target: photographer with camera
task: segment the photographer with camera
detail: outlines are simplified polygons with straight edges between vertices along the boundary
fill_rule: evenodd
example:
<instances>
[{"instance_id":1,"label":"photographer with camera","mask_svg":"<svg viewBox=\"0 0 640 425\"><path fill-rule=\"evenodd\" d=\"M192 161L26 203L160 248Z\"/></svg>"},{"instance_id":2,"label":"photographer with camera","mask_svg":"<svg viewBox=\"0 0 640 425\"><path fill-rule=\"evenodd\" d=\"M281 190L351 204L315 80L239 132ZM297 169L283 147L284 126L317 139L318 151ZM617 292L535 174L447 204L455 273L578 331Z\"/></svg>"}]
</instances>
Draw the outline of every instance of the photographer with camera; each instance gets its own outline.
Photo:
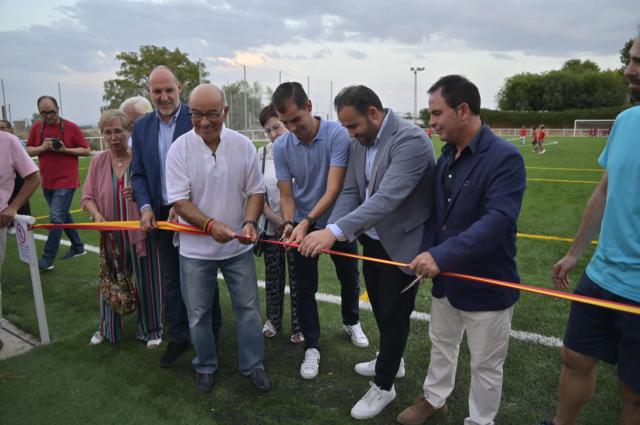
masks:
<instances>
[{"instance_id":1,"label":"photographer with camera","mask_svg":"<svg viewBox=\"0 0 640 425\"><path fill-rule=\"evenodd\" d=\"M41 96L37 101L38 110L42 120L38 121L31 127L27 141L27 151L30 156L38 156L41 176L43 193L49 207L49 214L50 222L54 224L73 223L69 211L75 190L79 187L78 156L89 156L90 150L88 143L83 133L77 125L60 117L58 113L59 109L56 99L50 96ZM62 231L58 228L50 230L39 265L40 270L52 270L54 260L58 252ZM74 258L87 253L76 229L64 229L71 243L71 248L61 259Z\"/></svg>"}]
</instances>

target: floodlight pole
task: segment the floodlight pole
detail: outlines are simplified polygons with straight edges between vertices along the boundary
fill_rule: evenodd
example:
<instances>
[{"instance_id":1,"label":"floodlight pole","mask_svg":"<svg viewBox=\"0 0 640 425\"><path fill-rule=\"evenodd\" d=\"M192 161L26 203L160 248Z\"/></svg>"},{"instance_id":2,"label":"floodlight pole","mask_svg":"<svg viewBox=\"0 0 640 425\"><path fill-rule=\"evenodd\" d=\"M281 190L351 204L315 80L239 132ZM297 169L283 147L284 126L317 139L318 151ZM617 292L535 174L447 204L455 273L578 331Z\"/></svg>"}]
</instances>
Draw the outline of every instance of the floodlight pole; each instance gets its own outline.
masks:
<instances>
[{"instance_id":1,"label":"floodlight pole","mask_svg":"<svg viewBox=\"0 0 640 425\"><path fill-rule=\"evenodd\" d=\"M247 89L246 85L247 81L246 74L246 65L243 65L243 80L245 84L244 87L244 129L247 130L248 128L247 104Z\"/></svg>"},{"instance_id":2,"label":"floodlight pole","mask_svg":"<svg viewBox=\"0 0 640 425\"><path fill-rule=\"evenodd\" d=\"M413 114L414 124L418 123L417 122L417 113L418 115L417 108L417 73L420 71L424 71L426 67L412 67L411 66L410 71L412 71L414 75L414 116Z\"/></svg>"}]
</instances>

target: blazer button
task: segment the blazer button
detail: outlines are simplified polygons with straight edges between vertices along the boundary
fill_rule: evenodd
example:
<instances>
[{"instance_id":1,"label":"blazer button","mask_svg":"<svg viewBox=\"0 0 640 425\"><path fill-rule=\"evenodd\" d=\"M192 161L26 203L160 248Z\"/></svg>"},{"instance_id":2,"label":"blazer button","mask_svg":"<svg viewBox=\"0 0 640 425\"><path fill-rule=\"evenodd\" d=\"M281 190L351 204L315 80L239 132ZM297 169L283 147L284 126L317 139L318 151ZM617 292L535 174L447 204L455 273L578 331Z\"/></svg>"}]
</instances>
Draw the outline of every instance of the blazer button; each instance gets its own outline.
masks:
<instances>
[{"instance_id":1,"label":"blazer button","mask_svg":"<svg viewBox=\"0 0 640 425\"><path fill-rule=\"evenodd\" d=\"M447 230L447 225L445 224L443 225L442 226L442 230L445 231Z\"/></svg>"}]
</instances>

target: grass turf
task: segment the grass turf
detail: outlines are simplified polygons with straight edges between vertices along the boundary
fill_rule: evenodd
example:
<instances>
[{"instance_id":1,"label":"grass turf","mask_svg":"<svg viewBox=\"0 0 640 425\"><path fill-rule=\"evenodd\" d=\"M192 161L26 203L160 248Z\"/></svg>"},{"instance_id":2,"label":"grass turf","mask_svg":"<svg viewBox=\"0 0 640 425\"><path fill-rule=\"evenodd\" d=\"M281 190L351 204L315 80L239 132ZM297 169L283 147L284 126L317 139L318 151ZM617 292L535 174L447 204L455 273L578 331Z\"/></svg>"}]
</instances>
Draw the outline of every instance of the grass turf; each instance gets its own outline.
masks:
<instances>
[{"instance_id":1,"label":"grass turf","mask_svg":"<svg viewBox=\"0 0 640 425\"><path fill-rule=\"evenodd\" d=\"M57 262L54 272L42 274L42 282L53 344L37 348L26 354L0 362L0 424L160 424L274 424L287 423L330 424L356 422L349 417L350 408L368 389L367 379L354 373L354 363L372 359L378 340L373 314L362 310L361 319L372 344L367 350L352 346L341 329L340 308L336 305L320 303L323 348L320 375L313 381L304 381L297 373L303 350L288 343L289 313L286 306L283 329L275 338L266 340L266 368L275 386L269 394L258 394L238 372L234 320L223 283L223 333L220 364L213 393L203 396L196 392L190 363L191 355L183 356L175 367L162 370L158 365L162 350L148 351L134 337L134 316L126 318L123 344L115 346L106 343L90 348L88 341L98 324L97 276L98 257L92 253L76 259ZM512 339L505 367L502 404L495 423L508 424L532 424L552 415L557 397L557 383L560 366L559 350ZM522 233L571 237L577 228L583 208L595 185L590 183L554 182L529 180L518 229ZM559 170L553 168L598 169L597 158L606 141L601 138L552 138L544 155L533 154L529 146L522 148L529 179L598 181L603 173L591 171ZM420 393L428 364L429 341L427 323L414 320L405 355L407 377L396 380L397 400L367 424L387 424ZM37 335L37 326L26 264L18 262L15 244L10 237L2 275L4 316L27 331ZM513 323L514 329L558 337L562 336L568 312L569 303L524 293L516 307ZM519 239L517 259L523 282L551 288L550 269L569 247L565 242ZM614 367L600 365L597 392L580 417L580 424L615 423L621 404ZM431 424L460 424L467 413L468 384L470 379L468 349L462 344L455 389L448 401L450 412L447 416L433 418ZM339 296L339 288L330 260L322 257L320 267L320 291ZM430 305L429 283L425 283L418 294L416 310L428 312ZM46 215L47 207L39 191L32 198L33 215ZM97 232L81 231L85 243L97 245ZM575 283L594 249L589 249L572 279ZM81 174L84 179L88 160L81 161ZM259 275L263 276L263 260L257 259ZM83 222L87 216L79 212L73 217ZM79 208L79 190L72 208ZM264 294L261 290L262 308L264 313ZM436 153L442 144L436 140ZM40 253L44 243L37 242Z\"/></svg>"}]
</instances>

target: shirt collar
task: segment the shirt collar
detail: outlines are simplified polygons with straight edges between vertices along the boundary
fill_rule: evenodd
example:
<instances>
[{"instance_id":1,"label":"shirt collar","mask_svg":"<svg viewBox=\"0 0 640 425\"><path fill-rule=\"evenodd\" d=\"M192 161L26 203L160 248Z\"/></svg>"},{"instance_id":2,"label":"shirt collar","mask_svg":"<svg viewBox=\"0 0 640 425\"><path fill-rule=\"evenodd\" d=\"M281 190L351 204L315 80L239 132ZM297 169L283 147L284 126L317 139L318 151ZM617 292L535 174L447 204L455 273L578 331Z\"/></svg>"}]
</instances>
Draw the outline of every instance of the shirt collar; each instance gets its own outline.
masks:
<instances>
[{"instance_id":1,"label":"shirt collar","mask_svg":"<svg viewBox=\"0 0 640 425\"><path fill-rule=\"evenodd\" d=\"M156 117L157 117L160 122L165 124L168 125L173 125L176 121L178 116L179 116L181 109L181 101L176 112L168 123L165 122L160 115L158 109L155 110Z\"/></svg>"},{"instance_id":2,"label":"shirt collar","mask_svg":"<svg viewBox=\"0 0 640 425\"><path fill-rule=\"evenodd\" d=\"M385 117L377 134L373 144L369 147L377 147L377 146L380 142L382 133L386 128L389 116L392 111L390 110L392 109L388 109L386 110L385 111Z\"/></svg>"},{"instance_id":3,"label":"shirt collar","mask_svg":"<svg viewBox=\"0 0 640 425\"><path fill-rule=\"evenodd\" d=\"M479 139L480 139L484 130L486 126L482 125L480 129L474 136L468 144L463 150L463 152L468 149L472 156L476 154L478 150ZM447 143L442 147L441 152L446 155L451 154L455 151L455 145Z\"/></svg>"},{"instance_id":4,"label":"shirt collar","mask_svg":"<svg viewBox=\"0 0 640 425\"><path fill-rule=\"evenodd\" d=\"M312 140L311 144L317 140L321 140L326 137L326 121L319 116L314 116L314 119L319 119L319 125L318 130L316 134ZM294 145L299 145L303 142L292 132L290 132Z\"/></svg>"}]
</instances>

